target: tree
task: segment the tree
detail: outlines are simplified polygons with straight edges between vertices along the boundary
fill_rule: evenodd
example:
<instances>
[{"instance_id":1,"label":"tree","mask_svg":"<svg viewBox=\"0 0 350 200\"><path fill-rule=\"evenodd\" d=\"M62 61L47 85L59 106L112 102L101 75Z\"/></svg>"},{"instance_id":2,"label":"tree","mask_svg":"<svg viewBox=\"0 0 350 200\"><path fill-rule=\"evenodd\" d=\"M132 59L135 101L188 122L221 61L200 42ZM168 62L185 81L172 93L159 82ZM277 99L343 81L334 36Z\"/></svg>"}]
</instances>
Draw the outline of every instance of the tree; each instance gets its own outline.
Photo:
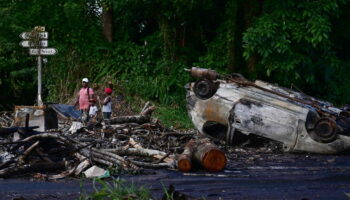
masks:
<instances>
[{"instance_id":1,"label":"tree","mask_svg":"<svg viewBox=\"0 0 350 200\"><path fill-rule=\"evenodd\" d=\"M349 67L336 56L330 36L332 32L332 18L339 15L340 8L347 1L341 0L336 0L328 1L324 0L312 1L296 1L292 0L282 1L270 0L264 2L264 6L263 15L257 19L251 27L247 29L243 36L244 56L248 60L252 57L259 56L259 61L260 73L266 73L267 77L280 83L286 86L293 84L299 86L312 94L320 96L327 97L323 94L333 94L333 91L339 89L335 85L331 86L328 84L336 82L335 76L343 67ZM348 95L347 99L350 100Z\"/></svg>"},{"instance_id":2,"label":"tree","mask_svg":"<svg viewBox=\"0 0 350 200\"><path fill-rule=\"evenodd\" d=\"M350 22L348 13L349 3L345 0L307 0L303 1L291 0L280 1L276 0L190 0L175 0L171 1L161 0L78 0L74 1L64 0L60 1L50 0L45 1L30 0L26 1L2 1L0 7L0 71L1 75L0 87L7 94L0 97L2 104L15 96L18 104L32 104L36 94L35 59L28 56L27 51L19 46L19 33L30 30L35 26L45 26L50 35L49 46L57 48L60 52L55 56L48 58L49 62L44 68L44 88L46 92L47 100L63 102L72 96L82 77L86 76L96 83L106 77L119 81L127 91L133 94L167 104L183 105L185 97L183 87L190 79L183 69L195 65L214 69L224 73L239 72L250 78L257 78L275 82L288 87L293 85L310 94L340 103L350 101L349 86L350 82L346 76L350 71L349 63L350 57L347 53L350 45L349 32Z\"/></svg>"}]
</instances>

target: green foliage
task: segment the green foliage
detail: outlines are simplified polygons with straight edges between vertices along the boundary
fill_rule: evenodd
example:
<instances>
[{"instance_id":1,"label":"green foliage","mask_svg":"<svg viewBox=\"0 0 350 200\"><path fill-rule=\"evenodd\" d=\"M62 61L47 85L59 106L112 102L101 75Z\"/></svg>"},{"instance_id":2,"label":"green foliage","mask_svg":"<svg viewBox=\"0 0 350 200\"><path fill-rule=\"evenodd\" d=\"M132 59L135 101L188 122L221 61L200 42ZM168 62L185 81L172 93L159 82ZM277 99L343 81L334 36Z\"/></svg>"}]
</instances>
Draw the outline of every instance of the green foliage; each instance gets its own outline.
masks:
<instances>
[{"instance_id":1,"label":"green foliage","mask_svg":"<svg viewBox=\"0 0 350 200\"><path fill-rule=\"evenodd\" d=\"M27 55L27 50L17 44L22 40L17 36L24 31L29 31L35 26L44 25L49 33L49 46L57 48L60 53L48 58L48 63L43 66L44 96L46 101L65 102L74 97L74 93L79 87L81 78L88 77L95 83L108 79L116 82L124 94L141 97L159 104L160 109L159 114L164 117L164 121L170 125L173 119L187 128L189 123L180 119L186 119L184 85L191 80L189 76L183 69L196 65L202 67L211 68L222 73L239 72L248 77L255 77L286 86L295 85L306 93L339 103L348 103L350 99L350 80L346 77L350 70L350 58L348 54L350 43L349 3L345 0L310 0L304 1L288 0L284 1L272 0L263 1L255 0L224 0L220 1L204 0L179 0L171 1L149 0L122 0L118 1L106 0L64 0L60 1L50 0L44 1L29 0L25 1L1 1L0 6L0 89L4 92L0 97L1 110L7 104L33 104L36 95L36 59ZM102 9L105 5L112 10L113 42L107 42L102 34L103 30Z\"/></svg>"},{"instance_id":2,"label":"green foliage","mask_svg":"<svg viewBox=\"0 0 350 200\"><path fill-rule=\"evenodd\" d=\"M143 187L138 187L133 184L128 184L123 181L120 179L115 179L110 183L106 181L99 179L94 179L94 183L93 184L94 188L94 192L90 194L86 194L83 192L78 200L126 200L130 199L147 200L151 199L151 196L149 190Z\"/></svg>"},{"instance_id":3,"label":"green foliage","mask_svg":"<svg viewBox=\"0 0 350 200\"><path fill-rule=\"evenodd\" d=\"M336 78L344 72L349 73L349 65L339 60L336 56L330 38L332 27L332 19L338 15L340 10L339 7L347 1L342 0L324 1L305 1L299 2L290 0L286 1L280 1L270 0L265 3L266 6L263 15L257 19L252 27L248 28L243 37L244 46L245 50L243 56L247 59L257 53L260 57L261 73L265 73L269 79L275 80L283 85L288 86L294 83L309 93L329 99L336 100L337 98L333 98L335 93L339 93L340 90L344 91L342 86L334 83L339 81ZM344 103L350 100L350 96L346 95L343 99L338 98L338 101Z\"/></svg>"},{"instance_id":4,"label":"green foliage","mask_svg":"<svg viewBox=\"0 0 350 200\"><path fill-rule=\"evenodd\" d=\"M199 57L199 61L195 64L205 68L210 68L218 70L224 73L228 73L232 68L230 65L231 60L232 54L231 48L237 48L238 45L240 45L235 36L239 27L237 23L239 19L237 21L237 14L239 7L239 0L230 0L221 8L216 8L223 11L215 16L218 21L224 21L218 25L215 30L215 38L207 38L204 42L207 49L207 53ZM236 65L240 64L239 61ZM238 68L234 69L238 71Z\"/></svg>"},{"instance_id":5,"label":"green foliage","mask_svg":"<svg viewBox=\"0 0 350 200\"><path fill-rule=\"evenodd\" d=\"M43 25L49 33L49 47L55 47L59 50L61 57L52 58L48 58L49 62L44 67L44 72L51 72L54 74L44 74L44 89L58 88L60 82L65 81L66 72L73 66L76 68L75 61L67 64L66 59L71 57L72 53L78 56L89 54L96 41L102 41L98 27L98 16L87 15L91 6L87 6L87 3L92 3L96 1L81 0L72 2L67 0L58 2L53 0L43 1L30 0L28 1L1 1L0 6L0 16L2 20L0 22L0 76L1 83L0 87L4 94L0 98L1 105L12 104L33 104L36 96L36 58L28 55L28 50L18 45L21 40L18 36L21 32L30 31L34 26ZM58 91L50 91L50 93L58 93ZM54 59L55 65L50 61ZM47 69L54 67L56 70ZM9 109L9 107L4 108Z\"/></svg>"},{"instance_id":6,"label":"green foliage","mask_svg":"<svg viewBox=\"0 0 350 200\"><path fill-rule=\"evenodd\" d=\"M156 55L160 53L157 46L149 45L138 45L128 41L128 43L120 44L104 56L100 56L100 59L96 61L96 57L92 62L96 62L89 75L94 78L92 79L96 82L102 78L107 76L122 85L126 89L128 94L134 95L138 95L146 99L158 101L169 105L184 102L184 89L183 87L187 81L188 83L189 77L183 69L187 66L179 62L174 62L166 60L159 60L155 59Z\"/></svg>"},{"instance_id":7,"label":"green foliage","mask_svg":"<svg viewBox=\"0 0 350 200\"><path fill-rule=\"evenodd\" d=\"M192 122L188 119L188 115L184 107L179 106L175 107L163 106L158 106L156 111L154 115L157 118L167 127L171 127L172 126L175 128L180 128L184 129L193 128L193 126Z\"/></svg>"}]
</instances>

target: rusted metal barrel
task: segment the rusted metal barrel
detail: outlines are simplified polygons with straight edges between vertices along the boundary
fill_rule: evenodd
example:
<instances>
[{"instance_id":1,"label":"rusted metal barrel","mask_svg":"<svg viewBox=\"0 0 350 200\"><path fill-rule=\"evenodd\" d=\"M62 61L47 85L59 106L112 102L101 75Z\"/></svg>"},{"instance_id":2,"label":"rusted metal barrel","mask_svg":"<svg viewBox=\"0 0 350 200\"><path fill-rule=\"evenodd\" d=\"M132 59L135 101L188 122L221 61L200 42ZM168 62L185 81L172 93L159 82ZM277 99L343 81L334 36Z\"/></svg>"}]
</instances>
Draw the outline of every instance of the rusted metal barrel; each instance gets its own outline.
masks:
<instances>
[{"instance_id":1,"label":"rusted metal barrel","mask_svg":"<svg viewBox=\"0 0 350 200\"><path fill-rule=\"evenodd\" d=\"M206 69L202 68L193 67L190 69L184 69L189 72L190 72L191 76L192 76L199 79L204 79L215 80L219 77L219 73L218 73L215 71L210 69Z\"/></svg>"}]
</instances>

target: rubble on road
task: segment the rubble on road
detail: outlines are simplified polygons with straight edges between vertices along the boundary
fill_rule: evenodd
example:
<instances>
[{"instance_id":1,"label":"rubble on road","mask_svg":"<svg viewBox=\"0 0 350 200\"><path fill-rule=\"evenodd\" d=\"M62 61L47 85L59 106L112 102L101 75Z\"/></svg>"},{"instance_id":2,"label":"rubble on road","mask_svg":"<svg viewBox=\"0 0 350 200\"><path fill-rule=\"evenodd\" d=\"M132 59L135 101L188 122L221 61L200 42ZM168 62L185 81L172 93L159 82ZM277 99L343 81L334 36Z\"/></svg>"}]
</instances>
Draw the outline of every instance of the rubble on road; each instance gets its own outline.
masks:
<instances>
[{"instance_id":1,"label":"rubble on road","mask_svg":"<svg viewBox=\"0 0 350 200\"><path fill-rule=\"evenodd\" d=\"M113 117L109 123L94 121L85 125L81 122L64 119L59 119L59 128L42 132L38 132L28 129L28 127L20 127L19 130L23 130L18 139L14 142L14 135L17 130L11 132L0 136L0 176L5 178L9 177L31 175L36 178L48 180L63 178L69 176L79 176L83 173L88 177L100 176L102 174L95 171L97 167L104 170L111 169L115 172L122 173L140 173L145 168L150 168L154 169L161 168L176 169L176 155L182 152L185 143L191 139L195 138L196 131L180 131L164 127L157 119L150 117L155 108L152 106L147 106L137 115ZM8 114L4 114L0 118L0 123L2 122L8 125ZM93 170L86 170L94 166Z\"/></svg>"},{"instance_id":2,"label":"rubble on road","mask_svg":"<svg viewBox=\"0 0 350 200\"><path fill-rule=\"evenodd\" d=\"M9 127L13 124L14 120L14 114L13 112L3 111L4 112L0 112L0 127Z\"/></svg>"},{"instance_id":3,"label":"rubble on road","mask_svg":"<svg viewBox=\"0 0 350 200\"><path fill-rule=\"evenodd\" d=\"M90 168L83 172L86 178L95 178L108 177L109 175L109 171L101 168L97 166L93 165L95 166L90 167Z\"/></svg>"}]
</instances>

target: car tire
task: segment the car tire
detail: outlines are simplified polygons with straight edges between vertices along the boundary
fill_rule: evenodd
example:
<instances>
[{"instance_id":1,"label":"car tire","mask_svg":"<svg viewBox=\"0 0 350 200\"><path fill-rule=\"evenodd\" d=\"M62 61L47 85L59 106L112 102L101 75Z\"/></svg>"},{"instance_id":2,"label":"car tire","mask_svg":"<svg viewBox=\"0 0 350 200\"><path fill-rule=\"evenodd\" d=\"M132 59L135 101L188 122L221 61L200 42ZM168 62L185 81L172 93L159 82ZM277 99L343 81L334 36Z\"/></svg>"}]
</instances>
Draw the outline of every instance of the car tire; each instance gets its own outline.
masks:
<instances>
[{"instance_id":1,"label":"car tire","mask_svg":"<svg viewBox=\"0 0 350 200\"><path fill-rule=\"evenodd\" d=\"M211 98L215 93L217 91L217 87L215 83L213 83L213 81L206 79L201 79L195 82L193 90L196 96L201 99L204 100Z\"/></svg>"}]
</instances>

